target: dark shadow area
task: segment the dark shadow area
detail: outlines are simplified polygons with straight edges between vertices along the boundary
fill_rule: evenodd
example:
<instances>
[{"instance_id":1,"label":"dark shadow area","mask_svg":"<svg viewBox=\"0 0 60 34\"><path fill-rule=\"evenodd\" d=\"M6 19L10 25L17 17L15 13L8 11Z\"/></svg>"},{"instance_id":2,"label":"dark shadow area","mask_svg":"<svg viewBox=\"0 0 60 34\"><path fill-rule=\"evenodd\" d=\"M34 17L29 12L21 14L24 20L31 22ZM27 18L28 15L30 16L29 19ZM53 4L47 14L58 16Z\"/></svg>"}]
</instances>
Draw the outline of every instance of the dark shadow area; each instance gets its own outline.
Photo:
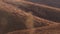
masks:
<instances>
[{"instance_id":1,"label":"dark shadow area","mask_svg":"<svg viewBox=\"0 0 60 34\"><path fill-rule=\"evenodd\" d=\"M60 8L60 0L25 0L28 1L36 3L45 4L51 6Z\"/></svg>"},{"instance_id":2,"label":"dark shadow area","mask_svg":"<svg viewBox=\"0 0 60 34\"><path fill-rule=\"evenodd\" d=\"M24 21L24 18L22 16L18 17L17 14L12 14L2 10L2 12L0 9L0 30L2 34L6 33L6 32L18 30L26 29ZM4 20L5 20L5 21L4 22Z\"/></svg>"},{"instance_id":3,"label":"dark shadow area","mask_svg":"<svg viewBox=\"0 0 60 34\"><path fill-rule=\"evenodd\" d=\"M23 10L27 12L32 12L33 14L34 15L39 17L42 18L49 20L56 22L60 22L60 11L52 10L53 9L44 8L32 5L29 5L28 3L28 5L24 7L25 6L20 5L16 7L21 8L19 9Z\"/></svg>"},{"instance_id":4,"label":"dark shadow area","mask_svg":"<svg viewBox=\"0 0 60 34\"><path fill-rule=\"evenodd\" d=\"M14 31L18 30L22 30L27 29L25 25L25 22L26 18L17 14L18 13L9 13L3 10L0 10L0 34L5 34L5 33ZM34 23L34 27L41 27L49 25L49 24L44 23L40 23L35 21Z\"/></svg>"}]
</instances>

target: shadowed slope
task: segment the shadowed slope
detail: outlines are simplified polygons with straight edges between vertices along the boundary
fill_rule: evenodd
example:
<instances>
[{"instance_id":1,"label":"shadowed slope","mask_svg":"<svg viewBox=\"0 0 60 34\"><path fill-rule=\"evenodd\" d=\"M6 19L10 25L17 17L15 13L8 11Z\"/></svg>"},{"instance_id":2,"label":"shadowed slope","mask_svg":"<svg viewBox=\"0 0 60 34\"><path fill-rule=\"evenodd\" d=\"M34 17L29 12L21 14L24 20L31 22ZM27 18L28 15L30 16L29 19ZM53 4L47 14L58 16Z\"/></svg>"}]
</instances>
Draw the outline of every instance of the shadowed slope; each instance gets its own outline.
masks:
<instances>
[{"instance_id":1,"label":"shadowed slope","mask_svg":"<svg viewBox=\"0 0 60 34\"><path fill-rule=\"evenodd\" d=\"M21 29L25 29L26 28L25 25L24 25L25 23L24 22L26 20L26 15L29 14L21 10L16 8L9 4L7 4L1 1L0 1L0 16L2 17L0 19L3 18L8 22L5 24L3 23L3 20L1 21L0 22L3 23L3 24L1 25L1 33L0 34L3 34L10 31L21 30ZM34 17L34 21L36 21L35 23L39 22L38 23L44 23L42 24L43 27L43 24L45 24L46 23L46 26L47 24L52 24L56 22L49 21L44 19L46 19L38 18L39 17L33 16ZM35 24L37 26L38 24ZM48 23L48 22L50 22ZM2 16L1 15L2 15ZM3 25L4 24L4 25ZM41 26L41 25L40 25ZM45 25L44 26L45 26Z\"/></svg>"},{"instance_id":2,"label":"shadowed slope","mask_svg":"<svg viewBox=\"0 0 60 34\"><path fill-rule=\"evenodd\" d=\"M59 19L60 15L59 17L60 13L60 8L57 8L45 5L41 4L33 3L34 2L22 1L15 1L13 0L12 2L10 1L3 1L6 2L9 4L11 4L15 6L16 7L20 8L20 9L25 11L28 12L32 12L33 14L33 15L46 19L57 22L60 22L60 17ZM13 3L13 1L14 1L14 2Z\"/></svg>"},{"instance_id":3,"label":"shadowed slope","mask_svg":"<svg viewBox=\"0 0 60 34\"><path fill-rule=\"evenodd\" d=\"M6 2L0 1L0 23L1 23L1 26L0 26L0 34L4 34L8 32L13 32L14 33L17 30L18 32L15 33L15 34L22 32L23 33L23 32L27 32L28 31L30 32L31 29L27 29L25 21L27 20L27 16L29 13L24 11L24 10L21 10L21 8L20 9L18 8L17 7L11 4L5 3ZM44 34L48 34L48 32L51 30L52 32L54 34L55 31L58 34L59 31L60 31L60 27L59 27L60 23L55 22L51 21L35 16L34 14L32 16L34 20L33 21L34 21L34 25L36 27L32 28L32 30L36 30L37 32L36 32L38 34L39 33L40 34L44 33ZM55 13L56 11L53 11ZM19 32L18 30L20 30ZM51 13L52 13L52 10ZM58 13L57 14L59 15ZM57 29L55 30L55 29ZM56 31L56 30L58 30ZM49 10L48 11L49 11ZM59 12L59 11L58 12ZM28 17L29 18L29 17ZM40 30L40 31L39 30ZM40 32L40 33L39 32ZM51 32L50 33L51 33ZM24 34L25 34L25 33Z\"/></svg>"}]
</instances>

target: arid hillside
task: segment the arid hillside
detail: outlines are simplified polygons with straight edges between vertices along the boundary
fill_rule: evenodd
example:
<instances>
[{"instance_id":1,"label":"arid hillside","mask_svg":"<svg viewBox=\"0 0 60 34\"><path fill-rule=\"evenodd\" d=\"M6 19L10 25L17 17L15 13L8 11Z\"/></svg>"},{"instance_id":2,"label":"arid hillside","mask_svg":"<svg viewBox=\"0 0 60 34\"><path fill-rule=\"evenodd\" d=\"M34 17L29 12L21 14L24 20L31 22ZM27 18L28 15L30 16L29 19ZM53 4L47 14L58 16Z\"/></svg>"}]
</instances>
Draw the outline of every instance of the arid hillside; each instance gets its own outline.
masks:
<instances>
[{"instance_id":1,"label":"arid hillside","mask_svg":"<svg viewBox=\"0 0 60 34\"><path fill-rule=\"evenodd\" d=\"M49 5L51 4L47 5L43 3L38 3L26 0L0 0L0 34L60 34L60 26L59 28L60 24L60 8L58 8L59 6L58 7L54 6ZM51 1L53 0L49 0ZM46 0L46 1L47 1L48 0ZM58 4L58 3L57 2L57 4Z\"/></svg>"}]
</instances>

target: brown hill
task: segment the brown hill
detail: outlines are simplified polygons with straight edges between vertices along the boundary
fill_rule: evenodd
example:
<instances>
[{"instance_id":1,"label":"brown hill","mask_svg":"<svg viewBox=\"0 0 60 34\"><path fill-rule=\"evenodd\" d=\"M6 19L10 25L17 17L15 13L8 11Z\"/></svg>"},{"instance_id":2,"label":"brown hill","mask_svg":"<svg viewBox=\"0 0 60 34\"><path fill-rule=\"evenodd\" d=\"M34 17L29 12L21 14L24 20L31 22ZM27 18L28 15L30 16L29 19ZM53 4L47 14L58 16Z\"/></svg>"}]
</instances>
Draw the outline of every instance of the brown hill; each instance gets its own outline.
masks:
<instances>
[{"instance_id":1,"label":"brown hill","mask_svg":"<svg viewBox=\"0 0 60 34\"><path fill-rule=\"evenodd\" d=\"M57 8L45 5L31 2L25 1L23 1L19 0L21 1L17 0L0 0L0 34L60 34L59 31L60 33L60 26L59 28L60 24L60 18L59 20L60 16L59 17L60 14L60 8ZM31 12L31 13L30 14L30 12Z\"/></svg>"}]
</instances>

